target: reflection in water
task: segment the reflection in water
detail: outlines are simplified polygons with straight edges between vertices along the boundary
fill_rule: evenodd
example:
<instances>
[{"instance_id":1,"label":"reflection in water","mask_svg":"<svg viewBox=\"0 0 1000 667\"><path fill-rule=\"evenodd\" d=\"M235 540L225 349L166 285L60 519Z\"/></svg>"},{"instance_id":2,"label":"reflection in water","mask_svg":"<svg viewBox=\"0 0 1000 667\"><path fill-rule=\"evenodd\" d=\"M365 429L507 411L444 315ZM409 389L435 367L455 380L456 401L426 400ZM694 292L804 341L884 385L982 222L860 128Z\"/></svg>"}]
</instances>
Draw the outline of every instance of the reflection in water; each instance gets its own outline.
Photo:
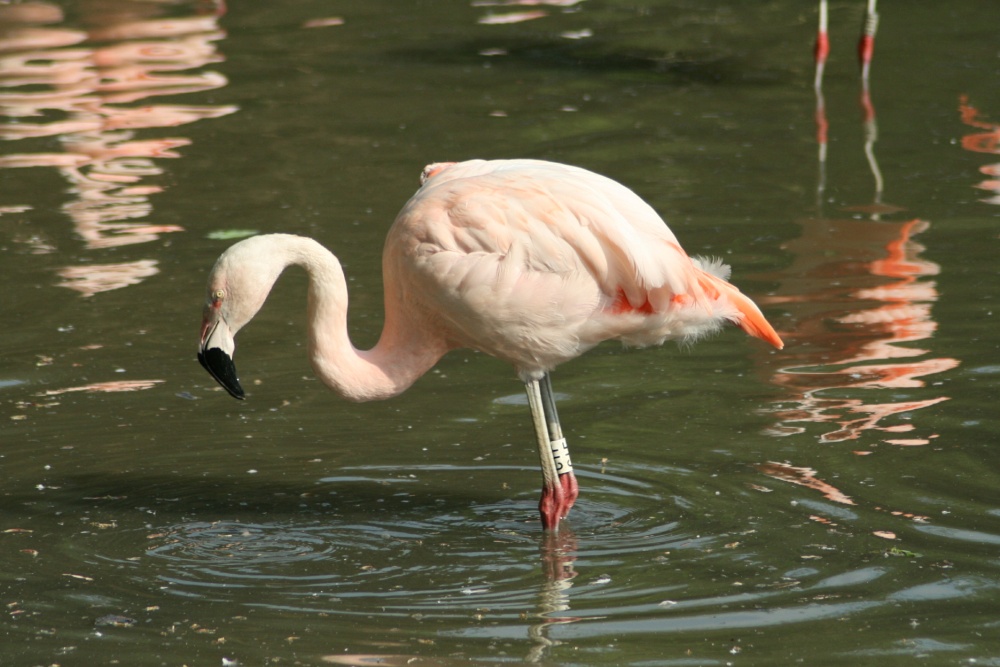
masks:
<instances>
[{"instance_id":1,"label":"reflection in water","mask_svg":"<svg viewBox=\"0 0 1000 667\"><path fill-rule=\"evenodd\" d=\"M163 190L161 186L143 182L164 172L153 159L179 157L175 149L191 143L185 138L140 139L137 130L170 127L236 112L236 106L149 104L149 98L206 91L226 85L224 76L199 68L222 60L213 43L225 36L216 23L225 9L221 1L198 3L186 8L182 3L162 1L111 0L80 3L77 7L79 29L62 26L65 16L57 5L41 2L0 6L0 139L17 143L18 152L0 154L0 168L54 167L69 182L72 199L62 206L89 250L155 241L162 234L183 230L178 226L129 222L146 218L153 212L150 196ZM90 295L140 282L158 271L154 260L141 260L133 263L64 267L59 285Z\"/></svg>"},{"instance_id":2,"label":"reflection in water","mask_svg":"<svg viewBox=\"0 0 1000 667\"><path fill-rule=\"evenodd\" d=\"M131 262L113 264L73 266L64 267L58 270L58 274L63 280L56 285L76 290L84 297L92 296L97 293L115 289L138 283L145 279L158 273L156 260L138 260Z\"/></svg>"},{"instance_id":3,"label":"reflection in water","mask_svg":"<svg viewBox=\"0 0 1000 667\"><path fill-rule=\"evenodd\" d=\"M568 523L556 534L529 535L522 529L536 501L530 491L515 503L505 494L497 503L467 507L465 502L451 503L439 495L483 466L411 466L404 475L392 466L350 467L309 493L289 494L286 486L261 482L250 490L225 493L217 488L218 480L186 486L171 478L143 487L143 503L151 512L178 519L140 529L143 568L157 583L157 595L221 602L231 606L358 619L378 608L381 623L416 617L432 623L458 617L476 619L472 629L490 633L508 623L522 663L550 662L567 629L605 618L593 612L594 599L602 606L632 584L605 581L577 586L577 559L587 559L589 564L618 562L628 553L645 554L662 567L668 553L709 553L725 538L709 530L695 536L645 510L632 511L628 498L650 499L649 487L637 485L633 475L619 477L585 470L595 491L581 502L576 528L587 533L584 541ZM375 641L368 652L326 656L324 660L338 664L409 664L421 656L400 651L401 643ZM211 512L246 513L246 519L187 519L210 488L215 495L208 503ZM710 505L718 496L707 490L701 499L690 498L703 514L713 514ZM654 586L653 596L682 592L679 583ZM98 557L120 558L103 546ZM648 610L658 616L664 608L653 603ZM586 613L570 612L573 599ZM254 501L240 501L242 493L252 494ZM519 466L494 471L524 472ZM263 499L259 509L246 506Z\"/></svg>"},{"instance_id":4,"label":"reflection in water","mask_svg":"<svg viewBox=\"0 0 1000 667\"><path fill-rule=\"evenodd\" d=\"M759 471L771 477L819 491L827 499L841 504L852 505L856 504L851 498L829 483L817 478L816 471L810 468L792 466L785 463L769 462L755 466Z\"/></svg>"},{"instance_id":5,"label":"reflection in water","mask_svg":"<svg viewBox=\"0 0 1000 667\"><path fill-rule=\"evenodd\" d=\"M923 247L910 239L929 225L918 219L903 221L812 220L802 237L788 245L798 255L791 271L797 279L787 280L773 301L785 303L800 314L793 339L803 341L791 351L792 362L776 374L773 381L796 392L792 402L783 401L776 411L782 421L772 431L780 436L804 431L799 422L816 422L836 425L821 436L823 443L858 439L868 429L893 435L884 442L901 445L927 445L929 437L900 437L896 435L914 430L913 424L882 424L887 417L913 412L948 399L944 396L883 402L857 396L860 389L906 389L926 386L924 377L950 370L959 364L953 357L921 358L930 351L909 344L930 338L937 328L929 306L939 297L934 282L925 278L938 274L939 265L918 258Z\"/></svg>"},{"instance_id":6,"label":"reflection in water","mask_svg":"<svg viewBox=\"0 0 1000 667\"><path fill-rule=\"evenodd\" d=\"M916 428L908 422L913 412L948 399L942 395L913 399L904 390L926 386L926 377L955 368L959 360L946 357L928 357L931 351L912 344L932 337L937 328L930 306L939 297L933 277L941 268L935 263L919 258L924 248L912 239L931 224L918 218L898 222L887 218L902 209L882 203L883 178L874 154L877 131L868 78L868 62L862 61L860 104L863 110L864 152L875 186L872 204L847 208L855 214L850 218L830 218L823 216L827 123L821 90L823 61L817 48L816 96L819 151L818 218L803 222L803 235L786 246L795 258L792 266L778 277L782 285L769 303L784 303L797 320L783 358L792 361L774 375L774 382L790 390L794 397L781 401L774 410L780 420L770 431L778 436L805 432L804 422L831 425L819 438L823 443L857 440L867 431L880 431L884 442L897 445L927 445L935 435L907 435ZM892 390L891 399L885 401L886 393L869 390Z\"/></svg>"},{"instance_id":7,"label":"reflection in water","mask_svg":"<svg viewBox=\"0 0 1000 667\"><path fill-rule=\"evenodd\" d=\"M48 390L39 395L52 396L73 392L77 392L96 393L100 392L107 393L139 391L152 388L159 384L164 382L164 380L156 379L152 380L113 381L93 383L86 385L60 389Z\"/></svg>"},{"instance_id":8,"label":"reflection in water","mask_svg":"<svg viewBox=\"0 0 1000 667\"><path fill-rule=\"evenodd\" d=\"M476 21L482 25L503 25L528 21L549 17L549 11L542 9L535 9L520 11L504 11L510 8L521 6L535 7L542 6L559 7L566 11L570 11L583 0L472 0L471 5L475 7L484 7L489 8L488 12ZM563 37L572 39L590 36L590 31L584 31L584 34L568 33L562 33ZM500 13L495 12L496 8L500 10Z\"/></svg>"},{"instance_id":9,"label":"reflection in water","mask_svg":"<svg viewBox=\"0 0 1000 667\"><path fill-rule=\"evenodd\" d=\"M576 535L569 526L563 526L557 534L547 532L542 538L542 560L544 575L539 596L539 611L537 615L539 622L529 626L529 636L532 646L525 660L530 663L541 662L545 657L545 650L562 642L549 637L552 626L572 623L580 619L565 614L570 610L569 591L577 574L573 566L578 545Z\"/></svg>"},{"instance_id":10,"label":"reflection in water","mask_svg":"<svg viewBox=\"0 0 1000 667\"><path fill-rule=\"evenodd\" d=\"M962 139L961 145L966 150L973 152L1000 155L1000 124L987 122L980 119L980 112L974 106L970 105L967 97L961 96L959 109L962 122L969 126L983 131L965 135ZM974 186L995 194L982 200L985 203L1000 205L1000 162L980 167L980 170L987 178Z\"/></svg>"}]
</instances>

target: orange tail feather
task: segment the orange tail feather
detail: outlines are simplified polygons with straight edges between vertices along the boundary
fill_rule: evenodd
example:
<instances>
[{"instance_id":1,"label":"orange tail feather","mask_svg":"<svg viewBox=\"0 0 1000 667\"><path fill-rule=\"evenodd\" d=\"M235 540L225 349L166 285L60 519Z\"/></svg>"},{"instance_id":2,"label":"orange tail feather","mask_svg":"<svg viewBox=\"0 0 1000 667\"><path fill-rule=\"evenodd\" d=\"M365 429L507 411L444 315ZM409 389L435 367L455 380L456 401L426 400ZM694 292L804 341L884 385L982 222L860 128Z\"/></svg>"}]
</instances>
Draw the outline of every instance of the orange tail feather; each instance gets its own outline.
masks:
<instances>
[{"instance_id":1,"label":"orange tail feather","mask_svg":"<svg viewBox=\"0 0 1000 667\"><path fill-rule=\"evenodd\" d=\"M699 277L698 283L710 295L716 292L720 293L734 306L740 311L741 317L733 322L748 334L763 340L780 349L784 348L784 343L753 301L741 293L738 288L728 282L704 271Z\"/></svg>"}]
</instances>

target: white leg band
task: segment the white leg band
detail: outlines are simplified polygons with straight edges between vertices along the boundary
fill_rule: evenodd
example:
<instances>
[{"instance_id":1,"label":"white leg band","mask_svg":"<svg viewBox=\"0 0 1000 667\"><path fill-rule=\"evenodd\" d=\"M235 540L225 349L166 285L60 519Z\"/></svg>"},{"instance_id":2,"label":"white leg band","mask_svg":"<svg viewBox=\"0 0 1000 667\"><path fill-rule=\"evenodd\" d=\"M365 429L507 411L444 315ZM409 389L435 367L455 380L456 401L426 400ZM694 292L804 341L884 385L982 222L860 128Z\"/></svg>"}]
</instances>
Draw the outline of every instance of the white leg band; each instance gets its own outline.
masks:
<instances>
[{"instance_id":1,"label":"white leg band","mask_svg":"<svg viewBox=\"0 0 1000 667\"><path fill-rule=\"evenodd\" d=\"M557 475L567 474L573 471L572 465L569 454L567 442L565 438L559 438L550 442L550 446L556 469Z\"/></svg>"}]
</instances>

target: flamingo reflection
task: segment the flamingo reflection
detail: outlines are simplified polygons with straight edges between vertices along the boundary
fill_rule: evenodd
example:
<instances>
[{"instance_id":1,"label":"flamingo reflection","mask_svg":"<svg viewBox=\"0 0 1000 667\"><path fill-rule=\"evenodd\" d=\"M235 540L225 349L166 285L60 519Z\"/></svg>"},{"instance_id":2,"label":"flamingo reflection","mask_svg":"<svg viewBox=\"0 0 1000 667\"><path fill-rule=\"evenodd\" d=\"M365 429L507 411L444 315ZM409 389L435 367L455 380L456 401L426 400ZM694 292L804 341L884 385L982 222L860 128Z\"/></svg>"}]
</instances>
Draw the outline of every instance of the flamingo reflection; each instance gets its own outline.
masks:
<instances>
[{"instance_id":1,"label":"flamingo reflection","mask_svg":"<svg viewBox=\"0 0 1000 667\"><path fill-rule=\"evenodd\" d=\"M221 1L202 3L187 16L163 17L178 10L174 2L119 0L111 2L85 2L78 5L77 27L67 27L61 7L43 1L0 6L0 139L16 143L24 151L0 154L0 168L46 167L55 169L70 184L71 199L62 206L88 250L95 250L154 241L164 234L183 230L179 226L136 222L152 214L151 196L162 191L162 186L147 182L164 172L155 159L180 157L176 149L191 143L185 138L140 138L139 130L172 127L236 112L235 106L158 104L149 103L150 98L207 91L226 85L223 75L201 69L222 60L214 44L224 36L217 23L225 8ZM136 283L158 272L153 259L129 263L64 267L59 285L76 290L86 296Z\"/></svg>"},{"instance_id":2,"label":"flamingo reflection","mask_svg":"<svg viewBox=\"0 0 1000 667\"><path fill-rule=\"evenodd\" d=\"M848 505L856 505L852 499L830 483L816 477L816 471L810 468L793 466L787 463L773 462L768 462L755 466L759 471L773 478L815 490L820 493L827 499L833 502Z\"/></svg>"},{"instance_id":3,"label":"flamingo reflection","mask_svg":"<svg viewBox=\"0 0 1000 667\"><path fill-rule=\"evenodd\" d=\"M875 20L868 19L862 39L862 76L860 100L863 116L863 149L874 184L872 203L848 208L852 217L828 217L823 215L827 124L821 86L826 47L824 40L817 41L816 115L819 146L818 217L803 222L803 235L785 246L794 257L793 265L776 278L782 283L771 303L784 303L797 322L784 358L792 361L774 375L774 382L790 391L791 396L773 407L779 421L770 431L778 436L805 432L809 423L824 425L820 442L858 441L866 432L891 445L926 445L936 436L932 434L916 434L912 414L949 398L932 391L916 398L905 391L925 387L928 378L954 368L959 362L954 358L932 356L932 350L913 344L930 339L938 327L930 307L939 297L933 277L941 270L937 264L919 257L925 248L913 239L931 224L923 219L893 220L903 209L883 203L884 181L875 156L877 130L869 83L871 47L866 34L873 40ZM877 19L872 1L868 11ZM821 15L821 35L826 27Z\"/></svg>"},{"instance_id":4,"label":"flamingo reflection","mask_svg":"<svg viewBox=\"0 0 1000 667\"><path fill-rule=\"evenodd\" d=\"M572 623L581 620L569 614L570 608L568 591L573 587L573 579L578 575L573 566L576 556L578 541L571 528L563 525L558 533L547 532L542 539L541 552L544 577L539 595L537 622L530 625L528 633L532 646L525 660L530 663L541 662L545 657L546 650L561 643L548 635L553 626Z\"/></svg>"},{"instance_id":5,"label":"flamingo reflection","mask_svg":"<svg viewBox=\"0 0 1000 667\"><path fill-rule=\"evenodd\" d=\"M962 96L960 100L959 109L961 119L964 124L982 131L963 136L961 144L964 149L971 152L1000 155L1000 124L982 120L978 109L970 104L967 96ZM981 200L985 203L1000 205L1000 163L981 166L979 169L987 178L973 187L993 193L993 195Z\"/></svg>"}]
</instances>

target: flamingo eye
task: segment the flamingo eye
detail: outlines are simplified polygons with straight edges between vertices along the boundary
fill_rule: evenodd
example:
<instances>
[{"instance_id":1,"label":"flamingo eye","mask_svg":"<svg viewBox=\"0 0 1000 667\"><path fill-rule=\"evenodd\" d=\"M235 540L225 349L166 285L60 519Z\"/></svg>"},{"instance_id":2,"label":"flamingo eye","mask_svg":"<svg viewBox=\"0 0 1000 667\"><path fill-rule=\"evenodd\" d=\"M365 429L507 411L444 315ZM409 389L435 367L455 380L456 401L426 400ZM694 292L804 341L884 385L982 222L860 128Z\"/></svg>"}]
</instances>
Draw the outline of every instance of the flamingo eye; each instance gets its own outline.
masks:
<instances>
[{"instance_id":1,"label":"flamingo eye","mask_svg":"<svg viewBox=\"0 0 1000 667\"><path fill-rule=\"evenodd\" d=\"M213 297L215 301L221 301L225 298L225 294L224 290L218 289L220 290L216 290L213 294Z\"/></svg>"}]
</instances>

